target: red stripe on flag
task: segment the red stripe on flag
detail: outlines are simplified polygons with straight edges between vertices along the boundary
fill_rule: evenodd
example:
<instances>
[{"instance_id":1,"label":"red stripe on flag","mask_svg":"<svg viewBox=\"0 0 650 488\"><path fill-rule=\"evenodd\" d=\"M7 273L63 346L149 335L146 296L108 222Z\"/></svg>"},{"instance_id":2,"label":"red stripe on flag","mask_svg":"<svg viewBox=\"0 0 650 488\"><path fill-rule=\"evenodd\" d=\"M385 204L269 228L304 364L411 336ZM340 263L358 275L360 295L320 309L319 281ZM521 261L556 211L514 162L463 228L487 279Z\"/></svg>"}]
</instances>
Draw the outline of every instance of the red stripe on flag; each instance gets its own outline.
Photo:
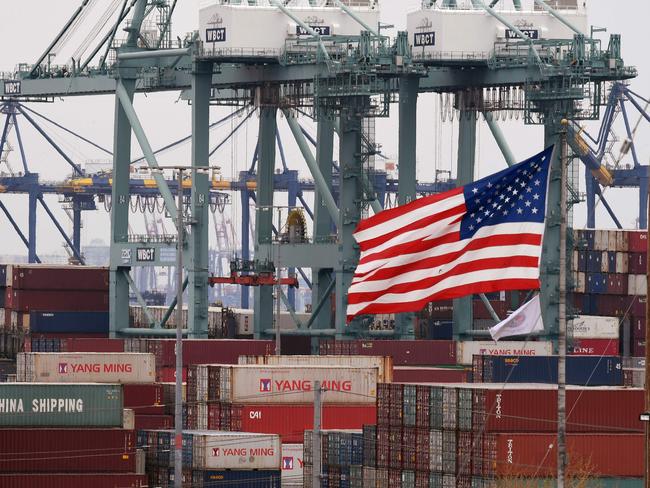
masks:
<instances>
[{"instance_id":1,"label":"red stripe on flag","mask_svg":"<svg viewBox=\"0 0 650 488\"><path fill-rule=\"evenodd\" d=\"M354 232L359 232L394 219L414 210L446 199L463 193L463 186L446 192L420 198L412 201L407 204L390 209L384 210L379 213L361 221Z\"/></svg>"},{"instance_id":2,"label":"red stripe on flag","mask_svg":"<svg viewBox=\"0 0 650 488\"><path fill-rule=\"evenodd\" d=\"M460 219L467 209L464 203L455 207L423 218L417 221L409 223L391 232L387 233L375 238L359 242L360 249L364 251L377 246L381 245L397 236L417 229L422 228L440 221L458 215ZM458 222L456 219L455 221L450 223L450 226Z\"/></svg>"},{"instance_id":3,"label":"red stripe on flag","mask_svg":"<svg viewBox=\"0 0 650 488\"><path fill-rule=\"evenodd\" d=\"M354 285L349 289L348 300L348 304L356 304L363 303L375 300L386 294L399 293L425 289L435 285L447 278L477 271L492 269L500 269L514 267L523 267L536 268L540 265L538 257L522 256L508 256L510 257L479 259L466 263L460 263L452 268L448 272L426 279L419 280L415 282L400 283L378 291L370 292L351 292Z\"/></svg>"},{"instance_id":4,"label":"red stripe on flag","mask_svg":"<svg viewBox=\"0 0 650 488\"><path fill-rule=\"evenodd\" d=\"M433 301L448 300L479 293L488 293L500 291L537 289L541 286L539 279L508 279L504 280L495 280L483 282L479 282L448 288L441 292L438 292L416 301L383 304L379 303L374 303L370 304L355 315L347 315L348 322L358 315L371 314L390 314L406 312L410 312L417 309L421 309L428 303Z\"/></svg>"},{"instance_id":5,"label":"red stripe on flag","mask_svg":"<svg viewBox=\"0 0 650 488\"><path fill-rule=\"evenodd\" d=\"M441 266L453 262L469 251L474 251L494 247L524 245L540 245L542 239L540 234L507 234L505 235L497 235L480 238L468 241L467 245L457 251L428 258L424 258L403 264L398 267L390 267L390 263L376 270L354 276L361 278L371 273L375 272L367 281L383 280L415 270L431 268L432 273L435 272L434 267ZM406 248L401 249L391 248L385 251L383 258L396 257L404 254L414 252L421 252L437 246L441 243L439 242L432 245L413 251ZM421 244L426 244L433 241L425 241ZM365 260L360 260L361 265Z\"/></svg>"}]
</instances>

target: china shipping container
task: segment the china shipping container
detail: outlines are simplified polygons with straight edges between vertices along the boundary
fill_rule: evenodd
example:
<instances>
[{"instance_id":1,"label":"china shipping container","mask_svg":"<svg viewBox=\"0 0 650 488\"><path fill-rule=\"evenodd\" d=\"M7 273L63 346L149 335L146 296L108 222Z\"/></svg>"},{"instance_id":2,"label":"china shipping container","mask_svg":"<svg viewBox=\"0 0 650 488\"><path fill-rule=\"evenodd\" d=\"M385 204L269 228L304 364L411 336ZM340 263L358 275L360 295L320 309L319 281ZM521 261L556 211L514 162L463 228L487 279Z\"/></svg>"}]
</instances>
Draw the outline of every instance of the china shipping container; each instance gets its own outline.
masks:
<instances>
[{"instance_id":1,"label":"china shipping container","mask_svg":"<svg viewBox=\"0 0 650 488\"><path fill-rule=\"evenodd\" d=\"M452 341L420 340L365 340L343 341L325 340L320 342L320 354L327 355L338 355L391 356L393 360L393 365L456 365L456 343Z\"/></svg>"},{"instance_id":2,"label":"china shipping container","mask_svg":"<svg viewBox=\"0 0 650 488\"><path fill-rule=\"evenodd\" d=\"M475 355L514 356L547 356L553 354L553 344L549 341L500 341L496 343L493 341L457 341L457 356L459 364L471 365L474 354Z\"/></svg>"},{"instance_id":3,"label":"china shipping container","mask_svg":"<svg viewBox=\"0 0 650 488\"><path fill-rule=\"evenodd\" d=\"M303 441L303 432L313 428L313 404L297 405L283 405L264 404L260 405L241 405L239 412L241 422L239 426L243 432L275 433L280 435L283 442L295 443ZM374 404L352 404L329 404L323 405L321 413L321 425L323 429L360 429L365 424L376 424L376 408Z\"/></svg>"},{"instance_id":4,"label":"china shipping container","mask_svg":"<svg viewBox=\"0 0 650 488\"><path fill-rule=\"evenodd\" d=\"M6 285L17 289L34 290L63 290L74 291L79 290L108 291L109 281L109 272L107 267L76 266L64 266L33 264L21 264L19 265L8 265L6 269Z\"/></svg>"},{"instance_id":5,"label":"china shipping container","mask_svg":"<svg viewBox=\"0 0 650 488\"><path fill-rule=\"evenodd\" d=\"M31 311L30 314L29 326L32 333L37 333L41 332L46 333L50 332L61 333L97 333L99 334L108 333L109 329L109 321L108 312L86 311L87 312L73 311Z\"/></svg>"},{"instance_id":6,"label":"china shipping container","mask_svg":"<svg viewBox=\"0 0 650 488\"><path fill-rule=\"evenodd\" d=\"M0 474L0 485L4 488L90 488L147 488L148 485L146 476L142 474L116 473L94 473L90 474L50 473L40 474L35 473L23 474Z\"/></svg>"},{"instance_id":7,"label":"china shipping container","mask_svg":"<svg viewBox=\"0 0 650 488\"><path fill-rule=\"evenodd\" d=\"M152 383L155 379L155 360L152 354L136 353L19 353L17 361L17 381L38 382L63 382L67 383L82 382L130 383Z\"/></svg>"},{"instance_id":8,"label":"china shipping container","mask_svg":"<svg viewBox=\"0 0 650 488\"><path fill-rule=\"evenodd\" d=\"M293 366L347 366L357 368L378 368L378 382L389 383L392 381L393 362L391 356L350 356L340 355L332 356L320 355L316 356L312 355L299 355L287 356L268 355L264 356L240 356L238 363L242 365L270 365Z\"/></svg>"},{"instance_id":9,"label":"china shipping container","mask_svg":"<svg viewBox=\"0 0 650 488\"><path fill-rule=\"evenodd\" d=\"M134 431L119 429L2 429L0 437L0 473L101 473L136 472L136 452Z\"/></svg>"},{"instance_id":10,"label":"china shipping container","mask_svg":"<svg viewBox=\"0 0 650 488\"><path fill-rule=\"evenodd\" d=\"M642 477L644 473L644 436L640 434L620 434L609 433L605 434L568 434L566 450L571 462L570 468L587 470L593 478L604 477ZM489 434L493 440L493 449L495 453L494 474L498 476L515 476L536 477L553 476L557 471L556 434L512 433Z\"/></svg>"},{"instance_id":11,"label":"china shipping container","mask_svg":"<svg viewBox=\"0 0 650 488\"><path fill-rule=\"evenodd\" d=\"M93 384L17 383L0 383L0 426L49 427L121 427L123 420L123 394L121 385Z\"/></svg>"},{"instance_id":12,"label":"china shipping container","mask_svg":"<svg viewBox=\"0 0 650 488\"><path fill-rule=\"evenodd\" d=\"M473 367L473 382L502 383L557 383L557 368L558 360L557 356L518 357L506 356L475 356ZM623 376L621 358L610 356L597 357L591 356L566 356L566 384L589 386L615 386L623 384Z\"/></svg>"}]
</instances>

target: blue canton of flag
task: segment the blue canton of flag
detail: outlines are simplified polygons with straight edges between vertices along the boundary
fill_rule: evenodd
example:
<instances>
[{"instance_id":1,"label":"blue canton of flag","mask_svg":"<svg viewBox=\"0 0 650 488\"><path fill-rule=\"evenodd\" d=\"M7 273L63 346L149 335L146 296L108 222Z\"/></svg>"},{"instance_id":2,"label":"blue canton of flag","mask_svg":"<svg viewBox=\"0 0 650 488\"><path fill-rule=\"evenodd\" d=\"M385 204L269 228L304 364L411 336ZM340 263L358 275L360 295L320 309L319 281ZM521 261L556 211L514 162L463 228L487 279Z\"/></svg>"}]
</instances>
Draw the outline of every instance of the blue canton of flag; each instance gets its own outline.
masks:
<instances>
[{"instance_id":1,"label":"blue canton of flag","mask_svg":"<svg viewBox=\"0 0 650 488\"><path fill-rule=\"evenodd\" d=\"M547 187L547 178L553 147L549 147L543 152L529 159L495 174L482 179L476 183L465 186L464 193L467 210L461 222L460 239L466 239L472 237L483 227L504 223L527 222L544 222Z\"/></svg>"}]
</instances>

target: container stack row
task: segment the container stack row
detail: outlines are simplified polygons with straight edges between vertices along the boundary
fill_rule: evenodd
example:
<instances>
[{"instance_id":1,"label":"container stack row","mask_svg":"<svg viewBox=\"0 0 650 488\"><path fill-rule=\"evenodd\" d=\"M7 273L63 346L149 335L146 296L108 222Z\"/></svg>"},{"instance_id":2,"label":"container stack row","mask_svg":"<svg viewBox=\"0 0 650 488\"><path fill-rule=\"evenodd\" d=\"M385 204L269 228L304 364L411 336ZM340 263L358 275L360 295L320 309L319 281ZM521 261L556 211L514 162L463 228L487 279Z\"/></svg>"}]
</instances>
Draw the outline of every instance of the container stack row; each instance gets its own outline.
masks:
<instances>
[{"instance_id":1,"label":"container stack row","mask_svg":"<svg viewBox=\"0 0 650 488\"><path fill-rule=\"evenodd\" d=\"M647 294L647 231L595 230L574 230L574 250L572 259L573 281L573 305L577 314L592 316L602 316L617 317L621 324L620 338L621 342L620 352L625 355L640 357L645 355L645 325Z\"/></svg>"},{"instance_id":2,"label":"container stack row","mask_svg":"<svg viewBox=\"0 0 650 488\"><path fill-rule=\"evenodd\" d=\"M182 439L183 477L183 486L198 488L218 486L228 486L234 488L281 488L281 474L282 452L279 436L270 434L185 430ZM175 435L173 430L140 430L137 434L137 446L145 452L149 486L165 488L174 487L174 469Z\"/></svg>"},{"instance_id":3,"label":"container stack row","mask_svg":"<svg viewBox=\"0 0 650 488\"><path fill-rule=\"evenodd\" d=\"M0 265L0 352L4 357L15 358L16 354L24 350L32 350L32 343L36 343L36 349L53 352L53 345L63 338L85 337L89 338L108 337L108 269L100 267L62 266L22 264L20 265Z\"/></svg>"}]
</instances>

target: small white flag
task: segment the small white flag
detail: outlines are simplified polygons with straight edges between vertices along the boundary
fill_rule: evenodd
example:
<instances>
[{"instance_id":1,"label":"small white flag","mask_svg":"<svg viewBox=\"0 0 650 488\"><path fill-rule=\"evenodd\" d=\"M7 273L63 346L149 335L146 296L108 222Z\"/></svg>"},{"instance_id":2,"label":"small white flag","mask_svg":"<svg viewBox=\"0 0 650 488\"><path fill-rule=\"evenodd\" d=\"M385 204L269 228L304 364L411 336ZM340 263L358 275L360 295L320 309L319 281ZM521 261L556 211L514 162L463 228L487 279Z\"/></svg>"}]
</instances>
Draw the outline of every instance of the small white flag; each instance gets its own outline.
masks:
<instances>
[{"instance_id":1,"label":"small white flag","mask_svg":"<svg viewBox=\"0 0 650 488\"><path fill-rule=\"evenodd\" d=\"M535 297L515 311L508 317L490 329L490 333L493 339L497 341L503 337L518 335L525 335L544 330L542 319L539 295L536 295Z\"/></svg>"}]
</instances>

